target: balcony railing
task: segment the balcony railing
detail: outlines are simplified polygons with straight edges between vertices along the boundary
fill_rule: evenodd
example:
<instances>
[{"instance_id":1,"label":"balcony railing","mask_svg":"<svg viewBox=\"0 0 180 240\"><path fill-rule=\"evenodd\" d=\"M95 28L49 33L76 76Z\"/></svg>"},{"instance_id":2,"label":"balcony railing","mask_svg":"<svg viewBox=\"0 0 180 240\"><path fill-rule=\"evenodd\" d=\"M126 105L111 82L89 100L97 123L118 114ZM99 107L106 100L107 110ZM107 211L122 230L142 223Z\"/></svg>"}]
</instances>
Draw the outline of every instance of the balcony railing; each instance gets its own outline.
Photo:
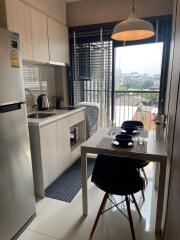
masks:
<instances>
[{"instance_id":1,"label":"balcony railing","mask_svg":"<svg viewBox=\"0 0 180 240\"><path fill-rule=\"evenodd\" d=\"M154 129L154 122L153 122L155 114L158 112L159 95L159 91L150 91L152 90L144 91L138 91L131 90L127 91L115 91L115 106L114 110L116 125L120 127L122 123L127 120L139 120L143 122L146 129L150 130Z\"/></svg>"},{"instance_id":2,"label":"balcony railing","mask_svg":"<svg viewBox=\"0 0 180 240\"><path fill-rule=\"evenodd\" d=\"M154 130L154 115L158 112L159 96L159 91L155 90L137 90L130 90L126 91L114 91L114 118L117 126L121 126L124 121L129 120L139 120L143 122L146 129L150 130ZM76 85L74 91L76 98L75 104L78 104L80 102L93 102L98 103L99 107L99 115L98 126L106 126L111 124L111 119L112 101L111 103L112 97L112 92L108 91L90 88L90 89L83 87L83 89L79 88L78 89Z\"/></svg>"}]
</instances>

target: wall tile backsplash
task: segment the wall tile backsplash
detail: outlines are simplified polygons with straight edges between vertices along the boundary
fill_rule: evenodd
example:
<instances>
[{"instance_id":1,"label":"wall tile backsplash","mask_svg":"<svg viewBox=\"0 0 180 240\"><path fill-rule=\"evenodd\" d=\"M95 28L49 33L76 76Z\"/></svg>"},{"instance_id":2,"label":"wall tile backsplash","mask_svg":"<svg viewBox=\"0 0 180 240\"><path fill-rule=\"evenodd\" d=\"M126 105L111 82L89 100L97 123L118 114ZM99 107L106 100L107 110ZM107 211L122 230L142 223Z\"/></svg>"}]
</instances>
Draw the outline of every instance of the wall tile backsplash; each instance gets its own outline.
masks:
<instances>
[{"instance_id":1,"label":"wall tile backsplash","mask_svg":"<svg viewBox=\"0 0 180 240\"><path fill-rule=\"evenodd\" d=\"M30 112L34 109L32 107L36 104L38 95L42 94L44 93L48 95L50 106L54 104L56 92L55 91L55 77L54 66L40 65L35 65L27 63L24 63L23 65L24 83L26 91L26 95L27 111Z\"/></svg>"}]
</instances>

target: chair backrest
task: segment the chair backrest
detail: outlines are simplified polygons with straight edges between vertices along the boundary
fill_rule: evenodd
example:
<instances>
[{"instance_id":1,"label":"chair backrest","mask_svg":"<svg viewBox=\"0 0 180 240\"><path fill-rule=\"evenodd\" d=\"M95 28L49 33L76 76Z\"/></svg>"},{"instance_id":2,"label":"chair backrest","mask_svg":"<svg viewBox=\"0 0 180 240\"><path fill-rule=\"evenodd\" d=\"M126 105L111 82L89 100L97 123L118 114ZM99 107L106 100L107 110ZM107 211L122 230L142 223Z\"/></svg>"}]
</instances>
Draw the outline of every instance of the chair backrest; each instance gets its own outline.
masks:
<instances>
[{"instance_id":1,"label":"chair backrest","mask_svg":"<svg viewBox=\"0 0 180 240\"><path fill-rule=\"evenodd\" d=\"M113 183L121 182L128 181L132 181L132 179L136 179L139 178L139 174L136 168L136 166L133 160L127 157L119 157L103 155L98 155L97 159L96 160L92 176L92 182L97 183L97 185L101 185L103 184L107 185Z\"/></svg>"},{"instance_id":2,"label":"chair backrest","mask_svg":"<svg viewBox=\"0 0 180 240\"><path fill-rule=\"evenodd\" d=\"M122 125L122 126L129 125L133 125L139 127L144 127L144 125L141 121L133 120L127 120L129 121L124 121Z\"/></svg>"}]
</instances>

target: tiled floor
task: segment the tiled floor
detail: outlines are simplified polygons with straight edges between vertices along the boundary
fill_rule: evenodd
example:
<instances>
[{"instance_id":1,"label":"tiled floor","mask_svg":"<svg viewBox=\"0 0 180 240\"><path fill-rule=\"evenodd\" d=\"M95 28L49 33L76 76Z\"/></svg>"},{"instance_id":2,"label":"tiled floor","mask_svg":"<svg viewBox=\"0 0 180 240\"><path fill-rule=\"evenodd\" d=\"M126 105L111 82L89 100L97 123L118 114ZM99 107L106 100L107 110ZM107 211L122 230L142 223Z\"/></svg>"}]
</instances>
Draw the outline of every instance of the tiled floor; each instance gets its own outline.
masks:
<instances>
[{"instance_id":1,"label":"tiled floor","mask_svg":"<svg viewBox=\"0 0 180 240\"><path fill-rule=\"evenodd\" d=\"M37 201L37 216L28 228L21 236L18 240L88 240L91 229L104 193L96 187L89 181L89 215L85 219L82 215L82 210L81 191L71 203L67 203L47 198ZM157 239L154 233L154 224L156 200L156 194L153 187L153 165L151 164L146 171L148 173L149 183L145 192L146 200L141 207L141 211L144 218L140 219L132 203L132 211L135 230L137 240L153 240ZM94 235L93 240L131 240L130 230L128 221L114 207L112 210L105 213L101 218ZM135 196L141 206L142 199L140 192ZM126 210L122 204L121 208L126 214ZM116 196L115 201L121 200L121 198Z\"/></svg>"}]
</instances>

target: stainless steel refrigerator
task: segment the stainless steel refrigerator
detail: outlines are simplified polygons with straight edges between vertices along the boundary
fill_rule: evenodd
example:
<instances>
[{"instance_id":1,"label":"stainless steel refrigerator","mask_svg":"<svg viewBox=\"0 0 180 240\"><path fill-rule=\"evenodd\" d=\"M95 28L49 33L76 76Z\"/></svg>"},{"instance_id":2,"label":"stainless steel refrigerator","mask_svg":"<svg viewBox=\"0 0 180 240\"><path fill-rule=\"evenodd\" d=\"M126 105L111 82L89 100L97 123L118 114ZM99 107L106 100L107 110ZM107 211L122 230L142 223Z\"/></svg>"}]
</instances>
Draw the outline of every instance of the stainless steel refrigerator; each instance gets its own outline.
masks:
<instances>
[{"instance_id":1,"label":"stainless steel refrigerator","mask_svg":"<svg viewBox=\"0 0 180 240\"><path fill-rule=\"evenodd\" d=\"M31 158L26 110L24 88L22 70L22 65L20 51L19 35L0 28L0 240L9 240L15 237L17 234L35 213L35 204Z\"/></svg>"}]
</instances>

